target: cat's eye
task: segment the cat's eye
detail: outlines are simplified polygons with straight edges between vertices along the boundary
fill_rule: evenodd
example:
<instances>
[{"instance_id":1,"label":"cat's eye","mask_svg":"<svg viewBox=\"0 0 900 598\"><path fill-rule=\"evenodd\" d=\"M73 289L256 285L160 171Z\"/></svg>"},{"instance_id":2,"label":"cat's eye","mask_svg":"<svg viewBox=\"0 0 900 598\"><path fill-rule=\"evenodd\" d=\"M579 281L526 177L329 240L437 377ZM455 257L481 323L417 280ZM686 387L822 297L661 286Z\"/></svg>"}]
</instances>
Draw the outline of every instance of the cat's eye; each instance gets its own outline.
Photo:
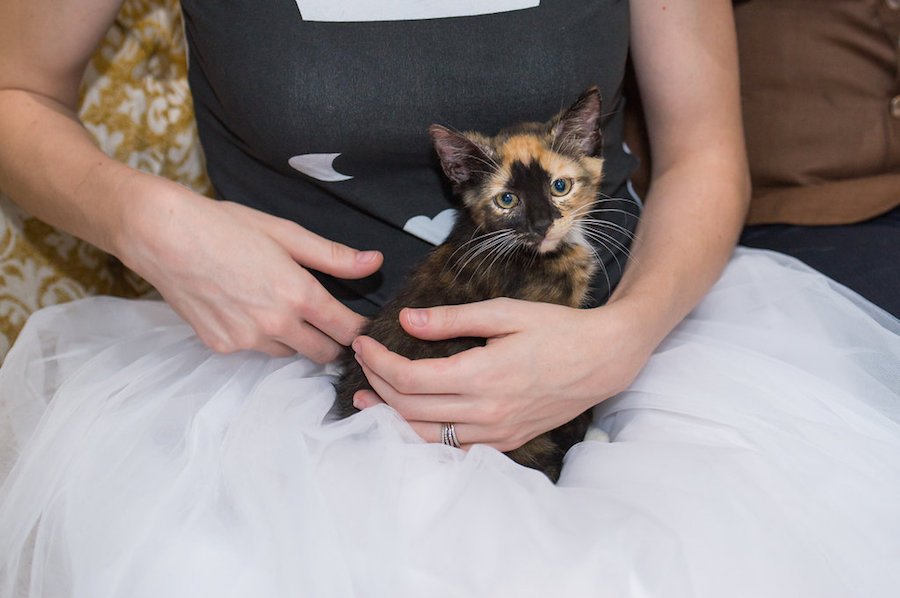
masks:
<instances>
[{"instance_id":1,"label":"cat's eye","mask_svg":"<svg viewBox=\"0 0 900 598\"><path fill-rule=\"evenodd\" d=\"M571 179L565 178L557 178L551 182L550 190L552 195L559 197L563 196L569 193L572 187L572 183Z\"/></svg>"},{"instance_id":2,"label":"cat's eye","mask_svg":"<svg viewBox=\"0 0 900 598\"><path fill-rule=\"evenodd\" d=\"M499 194L495 198L495 203L501 208L506 209L510 209L514 207L519 203L519 199L514 193L508 192L504 192Z\"/></svg>"}]
</instances>

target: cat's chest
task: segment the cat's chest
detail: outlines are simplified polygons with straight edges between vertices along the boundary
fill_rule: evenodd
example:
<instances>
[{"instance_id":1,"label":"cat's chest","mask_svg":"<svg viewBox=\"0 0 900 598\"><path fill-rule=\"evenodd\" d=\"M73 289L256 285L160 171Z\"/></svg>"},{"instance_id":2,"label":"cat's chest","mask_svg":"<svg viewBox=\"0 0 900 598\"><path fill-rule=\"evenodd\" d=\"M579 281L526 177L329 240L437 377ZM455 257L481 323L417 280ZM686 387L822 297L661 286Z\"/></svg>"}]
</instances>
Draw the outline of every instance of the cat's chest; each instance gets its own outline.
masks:
<instances>
[{"instance_id":1,"label":"cat's chest","mask_svg":"<svg viewBox=\"0 0 900 598\"><path fill-rule=\"evenodd\" d=\"M596 268L596 262L591 250L581 246L573 246L565 249L550 257L525 255L514 258L489 260L483 264L471 264L462 269L446 268L445 254L452 254L452 247L443 248L433 254L432 264L426 265L416 278L423 279L430 272L437 284L429 287L436 293L440 294L441 300L436 303L467 303L499 297L504 297L579 307L585 303L589 286Z\"/></svg>"},{"instance_id":2,"label":"cat's chest","mask_svg":"<svg viewBox=\"0 0 900 598\"><path fill-rule=\"evenodd\" d=\"M532 301L539 301L579 307L585 303L591 280L596 269L596 261L588 248L575 246L566 249L552 259L541 260L538 264L521 272L521 279L516 285L516 298Z\"/></svg>"}]
</instances>

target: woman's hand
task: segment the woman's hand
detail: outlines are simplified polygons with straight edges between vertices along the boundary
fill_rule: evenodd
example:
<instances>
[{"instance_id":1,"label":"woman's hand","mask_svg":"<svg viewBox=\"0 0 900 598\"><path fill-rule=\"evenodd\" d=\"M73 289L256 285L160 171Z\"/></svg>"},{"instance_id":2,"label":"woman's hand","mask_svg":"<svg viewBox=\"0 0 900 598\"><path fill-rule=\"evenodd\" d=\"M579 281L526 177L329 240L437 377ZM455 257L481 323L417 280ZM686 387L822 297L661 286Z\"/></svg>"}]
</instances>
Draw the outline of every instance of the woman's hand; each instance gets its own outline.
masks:
<instances>
[{"instance_id":1,"label":"woman's hand","mask_svg":"<svg viewBox=\"0 0 900 598\"><path fill-rule=\"evenodd\" d=\"M0 186L30 213L110 252L149 281L210 347L225 352L254 348L280 356L298 351L321 363L330 360L357 335L363 319L331 297L305 268L314 269L344 278L362 278L379 269L382 257L376 253L356 251L327 241L291 223L238 205L216 202L169 181L133 170L103 154L76 118L80 82L88 61L117 15L123 0L6 0L0 22Z\"/></svg>"},{"instance_id":2,"label":"woman's hand","mask_svg":"<svg viewBox=\"0 0 900 598\"><path fill-rule=\"evenodd\" d=\"M362 409L384 401L398 411L425 441L440 442L441 422L454 422L457 436L465 449L476 443L487 444L502 451L510 451L542 433L554 429L628 386L643 366L659 339L647 339L638 334L638 322L625 306L613 304L590 310L501 298L465 305L403 310L399 317L405 331L421 339L434 340L471 336L488 338L487 344L444 359L409 360L390 351L370 337L360 337L352 343L357 357L375 391L360 391L353 400Z\"/></svg>"},{"instance_id":3,"label":"woman's hand","mask_svg":"<svg viewBox=\"0 0 900 598\"><path fill-rule=\"evenodd\" d=\"M193 327L202 341L221 353L253 348L280 357L298 352L320 363L331 361L358 333L365 319L344 306L324 289L307 268L344 278L360 278L372 274L381 266L382 254L372 251L360 252L318 236L293 223L238 204L210 200L178 186L163 187L157 179L149 181L154 195L143 205L138 201L125 229L129 233L116 241L121 259L155 286L171 306Z\"/></svg>"}]
</instances>

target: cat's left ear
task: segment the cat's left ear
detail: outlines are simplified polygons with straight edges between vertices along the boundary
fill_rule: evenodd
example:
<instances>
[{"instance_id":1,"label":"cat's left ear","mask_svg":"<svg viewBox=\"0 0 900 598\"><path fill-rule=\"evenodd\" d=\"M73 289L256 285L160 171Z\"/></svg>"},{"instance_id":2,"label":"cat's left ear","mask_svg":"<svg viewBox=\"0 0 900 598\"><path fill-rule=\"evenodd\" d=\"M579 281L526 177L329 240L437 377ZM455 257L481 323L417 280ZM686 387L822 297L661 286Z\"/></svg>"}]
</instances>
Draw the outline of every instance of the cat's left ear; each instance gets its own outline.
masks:
<instances>
[{"instance_id":1,"label":"cat's left ear","mask_svg":"<svg viewBox=\"0 0 900 598\"><path fill-rule=\"evenodd\" d=\"M439 125L431 125L429 133L445 174L458 188L474 182L484 173L486 167L494 162L489 155L489 150L463 134L448 129Z\"/></svg>"},{"instance_id":2,"label":"cat's left ear","mask_svg":"<svg viewBox=\"0 0 900 598\"><path fill-rule=\"evenodd\" d=\"M598 88L594 86L584 91L574 104L561 114L553 129L554 138L565 144L572 143L585 155L591 157L601 157L602 151L602 133L600 129L602 105L601 95Z\"/></svg>"}]
</instances>

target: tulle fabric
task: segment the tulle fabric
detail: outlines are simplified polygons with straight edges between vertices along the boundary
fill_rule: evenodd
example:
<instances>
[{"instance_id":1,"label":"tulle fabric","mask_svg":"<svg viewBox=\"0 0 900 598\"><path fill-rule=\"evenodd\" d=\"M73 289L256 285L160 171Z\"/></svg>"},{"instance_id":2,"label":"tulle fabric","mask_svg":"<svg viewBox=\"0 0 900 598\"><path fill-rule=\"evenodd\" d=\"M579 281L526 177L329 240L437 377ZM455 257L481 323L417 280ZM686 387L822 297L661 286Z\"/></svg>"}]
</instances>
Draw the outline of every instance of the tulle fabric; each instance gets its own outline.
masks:
<instances>
[{"instance_id":1,"label":"tulle fabric","mask_svg":"<svg viewBox=\"0 0 900 598\"><path fill-rule=\"evenodd\" d=\"M219 597L372 596L763 597L894 597L900 584L900 322L791 258L740 248L710 294L662 344L629 390L596 407L593 438L571 449L558 486L485 446L466 452L422 442L391 409L381 406L338 422L328 420L335 369L298 358L272 358L253 353L224 356L209 352L165 304L96 298L47 309L33 316L0 372L0 400L9 418L18 460L0 490L0 597Z\"/></svg>"}]
</instances>

